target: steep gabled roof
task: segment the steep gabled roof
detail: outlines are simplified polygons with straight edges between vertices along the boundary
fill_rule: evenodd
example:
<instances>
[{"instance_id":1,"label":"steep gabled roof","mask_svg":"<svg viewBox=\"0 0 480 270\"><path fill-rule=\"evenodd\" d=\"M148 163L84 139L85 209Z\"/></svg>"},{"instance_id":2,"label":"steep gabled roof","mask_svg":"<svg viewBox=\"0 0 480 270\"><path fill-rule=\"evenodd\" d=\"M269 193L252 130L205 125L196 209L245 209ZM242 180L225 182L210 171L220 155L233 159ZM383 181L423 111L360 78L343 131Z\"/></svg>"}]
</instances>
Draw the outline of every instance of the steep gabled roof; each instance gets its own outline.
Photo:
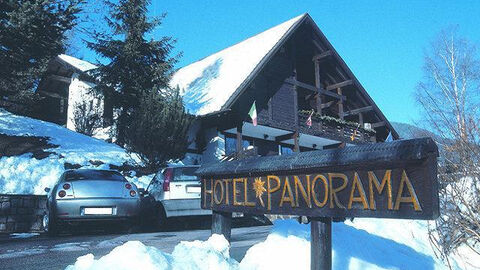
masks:
<instances>
[{"instance_id":1,"label":"steep gabled roof","mask_svg":"<svg viewBox=\"0 0 480 270\"><path fill-rule=\"evenodd\" d=\"M63 54L62 54L57 57L62 61L62 62L69 65L75 69L82 72L85 72L89 70L95 69L98 67L97 66L89 62L79 59L75 57Z\"/></svg>"},{"instance_id":2,"label":"steep gabled roof","mask_svg":"<svg viewBox=\"0 0 480 270\"><path fill-rule=\"evenodd\" d=\"M305 13L234 45L180 69L174 74L170 83L172 87L179 86L182 91L184 102L188 111L193 114L201 116L227 110L241 94L257 74L285 42L303 22L310 23L319 37L325 42L328 48L332 53L335 60L353 81L359 92L373 108L380 121L384 121L394 138L398 138L398 134L346 64L323 34L310 16Z\"/></svg>"},{"instance_id":3,"label":"steep gabled roof","mask_svg":"<svg viewBox=\"0 0 480 270\"><path fill-rule=\"evenodd\" d=\"M233 100L256 72L261 69L262 63L272 55L277 47L281 44L304 18L309 15L303 14L294 18L234 45L180 69L173 76L171 82L171 86L176 88L177 84L183 92L183 97L187 110L191 113L197 115L203 115L219 111L226 109L228 104Z\"/></svg>"}]
</instances>

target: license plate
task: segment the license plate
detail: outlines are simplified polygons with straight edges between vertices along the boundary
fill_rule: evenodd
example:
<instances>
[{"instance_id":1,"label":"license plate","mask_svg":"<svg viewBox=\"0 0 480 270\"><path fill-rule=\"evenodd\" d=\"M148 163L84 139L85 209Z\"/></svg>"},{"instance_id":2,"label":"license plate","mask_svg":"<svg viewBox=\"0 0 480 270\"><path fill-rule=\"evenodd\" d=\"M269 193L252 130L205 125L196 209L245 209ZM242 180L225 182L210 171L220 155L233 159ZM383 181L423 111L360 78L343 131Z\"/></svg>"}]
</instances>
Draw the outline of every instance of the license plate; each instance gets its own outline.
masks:
<instances>
[{"instance_id":1,"label":"license plate","mask_svg":"<svg viewBox=\"0 0 480 270\"><path fill-rule=\"evenodd\" d=\"M89 215L112 215L112 208L85 208L84 210L84 214Z\"/></svg>"},{"instance_id":2,"label":"license plate","mask_svg":"<svg viewBox=\"0 0 480 270\"><path fill-rule=\"evenodd\" d=\"M201 192L201 188L199 187L187 187L187 192L190 193L199 193Z\"/></svg>"}]
</instances>

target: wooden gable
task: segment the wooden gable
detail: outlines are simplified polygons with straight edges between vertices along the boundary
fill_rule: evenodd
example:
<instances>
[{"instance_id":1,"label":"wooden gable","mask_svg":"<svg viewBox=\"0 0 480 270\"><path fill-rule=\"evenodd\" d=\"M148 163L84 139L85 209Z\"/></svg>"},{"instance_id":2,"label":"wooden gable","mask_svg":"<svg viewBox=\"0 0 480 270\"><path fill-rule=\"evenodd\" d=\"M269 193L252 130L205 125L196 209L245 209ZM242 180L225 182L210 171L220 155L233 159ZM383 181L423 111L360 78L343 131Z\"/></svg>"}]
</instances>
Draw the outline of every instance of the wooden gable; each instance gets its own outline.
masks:
<instances>
[{"instance_id":1,"label":"wooden gable","mask_svg":"<svg viewBox=\"0 0 480 270\"><path fill-rule=\"evenodd\" d=\"M239 118L237 122L241 120L250 121L247 114L252 102L256 101L257 109L260 123L272 127L295 131L303 130L316 136L324 135L332 139L346 140L353 135L357 136L362 131L369 136L369 130L375 131L370 134L373 138L362 137L363 141L384 141L391 131L394 138L399 138L396 132L348 67L318 28L307 13L284 37L250 76L247 81L244 89L237 90L236 95L232 97L225 107ZM344 138L337 138L339 134L323 134L319 131L305 129L306 112L313 111L318 119L338 119L340 123L349 123L350 131L342 130ZM336 132L323 129L323 133Z\"/></svg>"}]
</instances>

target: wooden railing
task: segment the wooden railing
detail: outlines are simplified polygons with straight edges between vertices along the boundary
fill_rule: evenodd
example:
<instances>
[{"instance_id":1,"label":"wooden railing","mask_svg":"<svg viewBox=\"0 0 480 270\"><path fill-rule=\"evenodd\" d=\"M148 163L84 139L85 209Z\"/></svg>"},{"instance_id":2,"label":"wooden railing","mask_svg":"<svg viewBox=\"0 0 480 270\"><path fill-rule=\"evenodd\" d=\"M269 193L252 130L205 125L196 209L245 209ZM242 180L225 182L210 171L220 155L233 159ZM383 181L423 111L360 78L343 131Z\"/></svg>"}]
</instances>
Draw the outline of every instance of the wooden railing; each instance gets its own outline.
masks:
<instances>
[{"instance_id":1,"label":"wooden railing","mask_svg":"<svg viewBox=\"0 0 480 270\"><path fill-rule=\"evenodd\" d=\"M307 114L299 112L298 117L299 130L301 134L302 133L331 139L336 140L340 140L355 144L362 143L371 142L375 142L375 132L367 130L361 127L348 124L343 124L338 121L331 121L323 120L312 116L312 124L310 128L306 123L308 116Z\"/></svg>"}]
</instances>

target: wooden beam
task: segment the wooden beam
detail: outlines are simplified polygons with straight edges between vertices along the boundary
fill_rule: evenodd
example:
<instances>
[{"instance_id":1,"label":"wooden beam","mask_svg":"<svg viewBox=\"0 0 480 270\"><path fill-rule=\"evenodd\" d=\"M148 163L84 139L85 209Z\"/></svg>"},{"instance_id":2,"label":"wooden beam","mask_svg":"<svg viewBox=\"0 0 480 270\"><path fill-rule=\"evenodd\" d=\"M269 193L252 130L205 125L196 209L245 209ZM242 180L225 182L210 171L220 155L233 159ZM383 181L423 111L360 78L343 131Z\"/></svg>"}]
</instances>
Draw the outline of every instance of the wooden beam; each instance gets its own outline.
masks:
<instances>
[{"instance_id":1,"label":"wooden beam","mask_svg":"<svg viewBox=\"0 0 480 270\"><path fill-rule=\"evenodd\" d=\"M66 97L61 95L57 93L50 92L44 91L39 91L38 93L41 95L47 96L55 98L66 99Z\"/></svg>"},{"instance_id":2,"label":"wooden beam","mask_svg":"<svg viewBox=\"0 0 480 270\"><path fill-rule=\"evenodd\" d=\"M325 51L319 54L315 55L312 59L314 61L319 61L323 59L332 55L333 54L332 51L328 50L326 51Z\"/></svg>"},{"instance_id":3,"label":"wooden beam","mask_svg":"<svg viewBox=\"0 0 480 270\"><path fill-rule=\"evenodd\" d=\"M242 124L238 125L237 127L236 136L236 152L239 153L243 150L243 146L242 129Z\"/></svg>"},{"instance_id":4,"label":"wooden beam","mask_svg":"<svg viewBox=\"0 0 480 270\"><path fill-rule=\"evenodd\" d=\"M344 148L345 143L344 142L341 142L332 144L328 145L325 145L323 146L323 150L329 149Z\"/></svg>"},{"instance_id":5,"label":"wooden beam","mask_svg":"<svg viewBox=\"0 0 480 270\"><path fill-rule=\"evenodd\" d=\"M230 242L231 238L231 233L232 213L230 212L226 212L212 211L212 219L211 234L220 234L224 236L226 240Z\"/></svg>"},{"instance_id":6,"label":"wooden beam","mask_svg":"<svg viewBox=\"0 0 480 270\"><path fill-rule=\"evenodd\" d=\"M332 270L332 218L311 218L311 245L310 258L311 256L310 270Z\"/></svg>"},{"instance_id":7,"label":"wooden beam","mask_svg":"<svg viewBox=\"0 0 480 270\"><path fill-rule=\"evenodd\" d=\"M294 142L294 152L300 152L299 139L299 133L297 132L295 132L293 136Z\"/></svg>"},{"instance_id":8,"label":"wooden beam","mask_svg":"<svg viewBox=\"0 0 480 270\"><path fill-rule=\"evenodd\" d=\"M373 106L367 106L365 107L364 107L356 109L351 110L344 113L345 116L358 114L364 112L370 111L373 110Z\"/></svg>"},{"instance_id":9,"label":"wooden beam","mask_svg":"<svg viewBox=\"0 0 480 270\"><path fill-rule=\"evenodd\" d=\"M320 70L319 63L318 61L314 61L315 82L315 85L317 89L320 89L321 86L320 81ZM317 113L321 114L321 110L322 110L321 106L322 100L321 95L317 94L316 97Z\"/></svg>"},{"instance_id":10,"label":"wooden beam","mask_svg":"<svg viewBox=\"0 0 480 270\"><path fill-rule=\"evenodd\" d=\"M354 84L352 80L347 80L345 81L331 85L327 86L326 90L328 91L343 87Z\"/></svg>"},{"instance_id":11,"label":"wooden beam","mask_svg":"<svg viewBox=\"0 0 480 270\"><path fill-rule=\"evenodd\" d=\"M275 141L277 142L281 142L286 140L293 139L296 133L297 132L292 132L290 133L278 136L275 137Z\"/></svg>"},{"instance_id":12,"label":"wooden beam","mask_svg":"<svg viewBox=\"0 0 480 270\"><path fill-rule=\"evenodd\" d=\"M346 97L342 95L339 95L330 91L327 91L323 89L319 88L318 89L314 86L301 82L295 80L290 78L289 78L285 80L285 82L302 88L322 94L336 98L340 99L344 101L346 100Z\"/></svg>"},{"instance_id":13,"label":"wooden beam","mask_svg":"<svg viewBox=\"0 0 480 270\"><path fill-rule=\"evenodd\" d=\"M334 104L336 102L334 101L329 101L329 102L321 104L321 107L322 109L327 108Z\"/></svg>"},{"instance_id":14,"label":"wooden beam","mask_svg":"<svg viewBox=\"0 0 480 270\"><path fill-rule=\"evenodd\" d=\"M314 39L312 39L312 41L314 45L317 49L319 52L323 52L326 50Z\"/></svg>"},{"instance_id":15,"label":"wooden beam","mask_svg":"<svg viewBox=\"0 0 480 270\"><path fill-rule=\"evenodd\" d=\"M71 83L71 79L70 77L66 77L53 74L48 76L50 80L51 79L54 80L59 81L70 84Z\"/></svg>"},{"instance_id":16,"label":"wooden beam","mask_svg":"<svg viewBox=\"0 0 480 270\"><path fill-rule=\"evenodd\" d=\"M316 87L309 84L304 83L290 78L289 78L285 80L285 82L302 88L316 92L318 92L318 89Z\"/></svg>"},{"instance_id":17,"label":"wooden beam","mask_svg":"<svg viewBox=\"0 0 480 270\"><path fill-rule=\"evenodd\" d=\"M364 126L363 113L359 113L358 115L359 119L359 122L358 122L362 128Z\"/></svg>"},{"instance_id":18,"label":"wooden beam","mask_svg":"<svg viewBox=\"0 0 480 270\"><path fill-rule=\"evenodd\" d=\"M341 99L338 103L338 110L340 119L343 120L344 118L344 112L343 103ZM342 95L342 90L341 88L337 88L337 94Z\"/></svg>"},{"instance_id":19,"label":"wooden beam","mask_svg":"<svg viewBox=\"0 0 480 270\"><path fill-rule=\"evenodd\" d=\"M372 128L376 128L381 127L386 125L386 122L384 121L380 121L382 122L373 123L371 124Z\"/></svg>"}]
</instances>

